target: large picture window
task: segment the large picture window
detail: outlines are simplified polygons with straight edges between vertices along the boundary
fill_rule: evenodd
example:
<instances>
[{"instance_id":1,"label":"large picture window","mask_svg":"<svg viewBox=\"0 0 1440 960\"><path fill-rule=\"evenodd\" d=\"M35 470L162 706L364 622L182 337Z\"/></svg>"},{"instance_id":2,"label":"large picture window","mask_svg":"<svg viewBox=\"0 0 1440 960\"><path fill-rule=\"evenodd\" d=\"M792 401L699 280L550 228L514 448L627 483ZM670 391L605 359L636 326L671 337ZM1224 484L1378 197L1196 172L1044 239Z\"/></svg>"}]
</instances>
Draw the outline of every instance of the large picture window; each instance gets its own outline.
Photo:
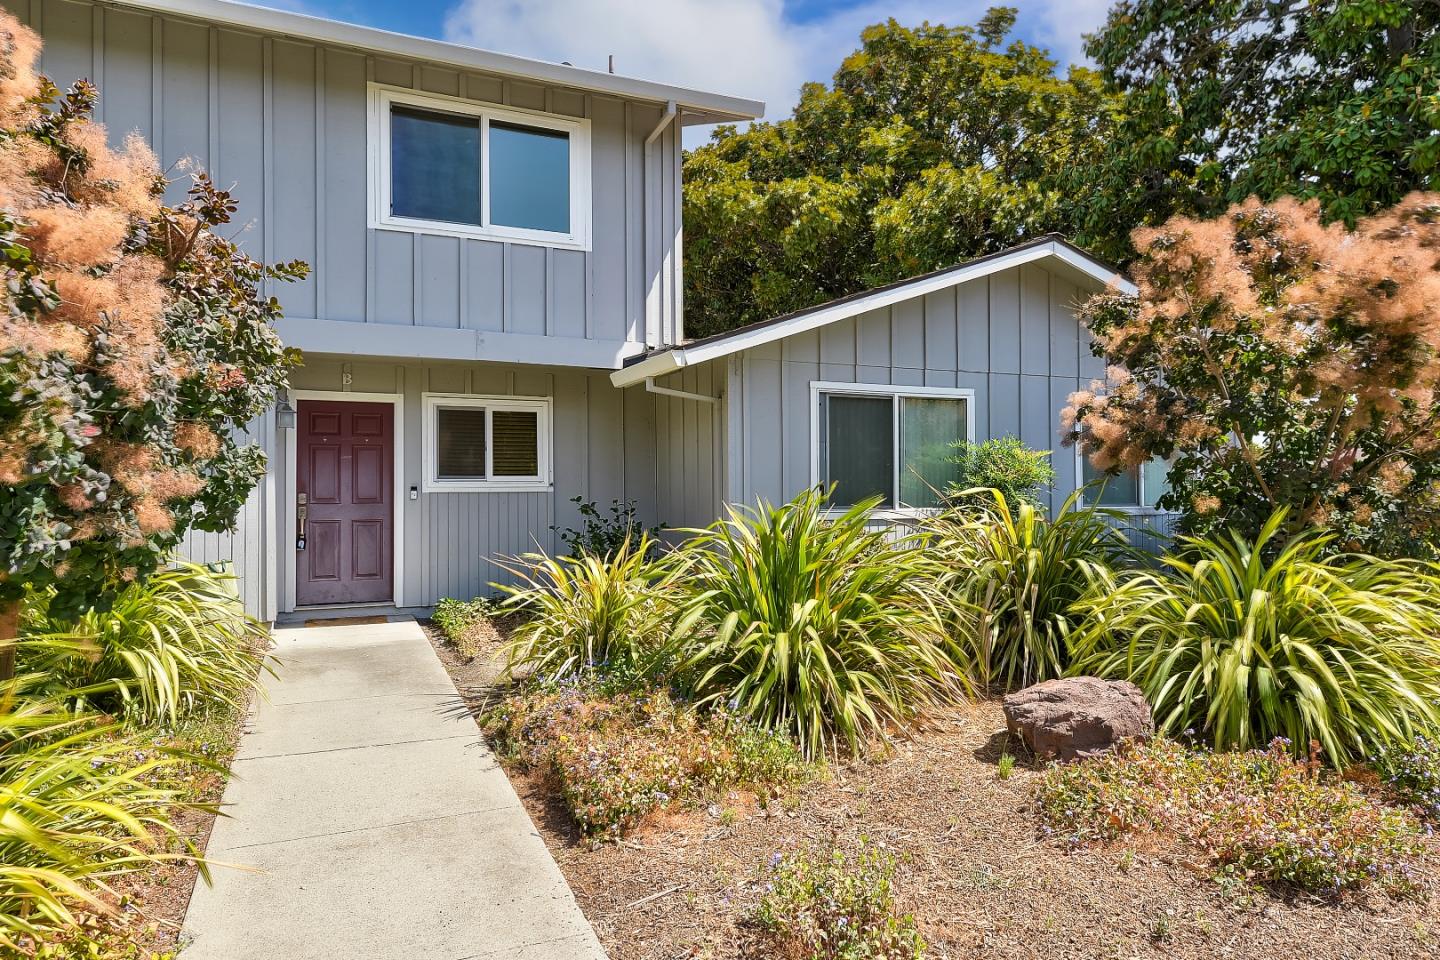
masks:
<instances>
[{"instance_id":1,"label":"large picture window","mask_svg":"<svg viewBox=\"0 0 1440 960\"><path fill-rule=\"evenodd\" d=\"M589 131L587 121L497 108L456 98L432 96L374 86L371 103L371 227L511 240L555 246L585 248L589 241Z\"/></svg>"},{"instance_id":2,"label":"large picture window","mask_svg":"<svg viewBox=\"0 0 1440 960\"><path fill-rule=\"evenodd\" d=\"M925 509L939 506L939 495L958 478L958 467L950 461L955 443L971 439L971 392L936 388L901 388L815 383L813 387L815 407L815 444L813 452L815 482L828 489L833 485L832 504L846 507L873 496L880 496L882 508Z\"/></svg>"},{"instance_id":3,"label":"large picture window","mask_svg":"<svg viewBox=\"0 0 1440 960\"><path fill-rule=\"evenodd\" d=\"M531 490L550 487L550 401L462 396L426 395L424 424L425 486L427 492Z\"/></svg>"}]
</instances>

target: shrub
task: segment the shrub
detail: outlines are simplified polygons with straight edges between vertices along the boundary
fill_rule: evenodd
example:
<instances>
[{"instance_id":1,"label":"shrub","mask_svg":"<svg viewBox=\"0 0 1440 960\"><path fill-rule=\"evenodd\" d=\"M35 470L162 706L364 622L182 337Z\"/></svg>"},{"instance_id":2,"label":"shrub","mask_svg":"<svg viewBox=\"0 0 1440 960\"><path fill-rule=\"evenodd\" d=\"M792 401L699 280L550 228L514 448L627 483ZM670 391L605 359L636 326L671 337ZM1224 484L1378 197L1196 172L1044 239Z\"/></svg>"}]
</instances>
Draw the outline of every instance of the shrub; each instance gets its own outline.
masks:
<instances>
[{"instance_id":1,"label":"shrub","mask_svg":"<svg viewBox=\"0 0 1440 960\"><path fill-rule=\"evenodd\" d=\"M204 705L219 703L243 706L256 684L266 656L268 632L262 624L245 614L233 592L234 577L184 562L120 593L108 611L91 610L72 622L50 617L42 595L28 606L23 635L32 642L25 646L24 666L49 676L55 688L77 692L72 699L108 712L126 711L140 720L170 720Z\"/></svg>"},{"instance_id":2,"label":"shrub","mask_svg":"<svg viewBox=\"0 0 1440 960\"><path fill-rule=\"evenodd\" d=\"M1129 744L1100 758L1052 768L1042 780L1037 803L1048 832L1057 832L1074 844L1108 840L1139 832L1175 838L1200 850L1218 871L1237 871L1262 882L1286 882L1310 891L1330 894L1374 884L1393 893L1406 892L1413 884L1413 866L1423 855L1422 833L1414 819L1403 811L1387 808L1362 793L1354 784L1321 778L1318 761L1298 762L1289 757L1290 744L1279 739L1266 751L1214 753L1189 749L1169 740L1158 739L1147 744Z\"/></svg>"},{"instance_id":3,"label":"shrub","mask_svg":"<svg viewBox=\"0 0 1440 960\"><path fill-rule=\"evenodd\" d=\"M477 633L487 625L495 612L495 606L489 599L481 597L466 601L444 597L437 602L431 618L433 622L446 638L465 657L472 658L478 654Z\"/></svg>"},{"instance_id":4,"label":"shrub","mask_svg":"<svg viewBox=\"0 0 1440 960\"><path fill-rule=\"evenodd\" d=\"M686 544L684 582L689 595L678 632L688 637L688 666L695 670L693 692L705 703L725 704L765 727L795 737L806 755L813 758L842 745L858 751L889 724L903 722L930 705L963 692L963 680L953 671L936 582L937 566L916 543L888 543L885 532L866 530L873 499L835 516L827 516L824 497L814 489L777 508L762 503L756 510L735 509Z\"/></svg>"},{"instance_id":5,"label":"shrub","mask_svg":"<svg viewBox=\"0 0 1440 960\"><path fill-rule=\"evenodd\" d=\"M1161 732L1199 731L1217 749L1253 747L1282 736L1299 745L1319 740L1329 763L1339 767L1373 754L1382 745L1407 740L1440 718L1440 619L1435 600L1440 578L1430 565L1365 557L1326 557L1330 536L1312 530L1281 546L1277 539L1285 514L1277 510L1253 543L1240 538L1186 538L1182 554L1164 557L1164 569L1099 579L1095 593L1076 607L1082 625L1071 634L1075 672L1132 680L1147 693Z\"/></svg>"},{"instance_id":6,"label":"shrub","mask_svg":"<svg viewBox=\"0 0 1440 960\"><path fill-rule=\"evenodd\" d=\"M193 857L199 853L186 844L183 853L163 853L162 839L180 840L169 818L181 804L178 791L150 785L157 774L194 759L148 749L145 741L128 736L116 726L99 724L94 717L74 714L64 702L38 693L39 677L25 674L7 683L0 697L0 945L19 952L22 939L45 940L54 932L79 926L78 908L106 913L107 881L158 860Z\"/></svg>"},{"instance_id":7,"label":"shrub","mask_svg":"<svg viewBox=\"0 0 1440 960\"><path fill-rule=\"evenodd\" d=\"M828 960L917 960L925 954L925 944L917 930L913 916L896 914L894 888L896 859L883 848L863 841L857 851L848 855L837 847L801 850L786 856L776 853L771 861L772 875L753 919L776 940L781 955Z\"/></svg>"},{"instance_id":8,"label":"shrub","mask_svg":"<svg viewBox=\"0 0 1440 960\"><path fill-rule=\"evenodd\" d=\"M1401 801L1414 806L1430 820L1440 824L1440 740L1431 734L1418 736L1411 744L1382 748L1375 760L1375 769L1382 779Z\"/></svg>"},{"instance_id":9,"label":"shrub","mask_svg":"<svg viewBox=\"0 0 1440 960\"><path fill-rule=\"evenodd\" d=\"M609 693L601 685L573 684L540 686L509 697L486 717L486 728L502 748L511 752L528 766L548 772L558 778L561 795L580 829L588 836L619 838L651 811L673 804L699 801L729 787L742 786L764 790L802 776L806 770L795 747L783 738L759 729L723 711L701 711L677 703L662 690Z\"/></svg>"},{"instance_id":10,"label":"shrub","mask_svg":"<svg viewBox=\"0 0 1440 960\"><path fill-rule=\"evenodd\" d=\"M664 639L673 611L674 566L650 559L651 541L644 536L634 541L625 540L613 554L555 558L533 553L505 566L518 578L519 585L503 587L508 594L501 608L526 615L515 629L506 648L507 670L512 674L523 667L538 677L558 680L603 666L658 667L666 653Z\"/></svg>"},{"instance_id":11,"label":"shrub","mask_svg":"<svg viewBox=\"0 0 1440 960\"><path fill-rule=\"evenodd\" d=\"M1042 508L1040 496L1055 483L1055 472L1050 463L1051 451L1030 450L1016 437L1002 437L975 444L963 440L954 444L955 453L946 459L957 466L957 479L946 489L946 504L991 509L999 502L989 491L998 492L1004 503L1013 508L1024 502L1038 509Z\"/></svg>"},{"instance_id":12,"label":"shrub","mask_svg":"<svg viewBox=\"0 0 1440 960\"><path fill-rule=\"evenodd\" d=\"M950 571L945 587L976 617L974 630L957 632L975 647L970 655L979 684L987 688L997 683L1011 689L1062 675L1069 661L1064 637L1072 624L1072 605L1085 595L1094 576L1124 559L1128 550L1123 534L1108 522L1105 511L1077 508L1078 493L1067 499L1053 521L1031 502L1009 503L999 491L989 491L996 508L976 515L949 511L929 521L928 528L935 537L935 548Z\"/></svg>"},{"instance_id":13,"label":"shrub","mask_svg":"<svg viewBox=\"0 0 1440 960\"><path fill-rule=\"evenodd\" d=\"M613 499L608 516L602 515L594 500L586 501L577 495L569 501L576 504L582 520L581 530L567 528L560 532L560 539L567 545L570 557L594 556L607 559L629 541L649 537L653 549L655 540L664 525L645 528L638 515L638 501Z\"/></svg>"}]
</instances>

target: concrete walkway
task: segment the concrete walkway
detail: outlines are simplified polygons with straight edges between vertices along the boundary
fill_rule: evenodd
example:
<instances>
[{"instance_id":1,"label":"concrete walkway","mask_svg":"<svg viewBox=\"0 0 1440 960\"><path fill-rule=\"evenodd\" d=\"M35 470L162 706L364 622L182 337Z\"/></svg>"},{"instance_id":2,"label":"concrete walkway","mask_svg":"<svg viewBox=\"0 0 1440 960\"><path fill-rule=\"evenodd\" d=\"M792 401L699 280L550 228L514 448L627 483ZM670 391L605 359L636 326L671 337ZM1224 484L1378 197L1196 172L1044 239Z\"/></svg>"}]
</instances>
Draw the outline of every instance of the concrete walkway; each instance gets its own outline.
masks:
<instances>
[{"instance_id":1,"label":"concrete walkway","mask_svg":"<svg viewBox=\"0 0 1440 960\"><path fill-rule=\"evenodd\" d=\"M209 859L250 869L214 868L214 887L197 884L184 925L192 941L183 960L604 960L603 951L505 775L483 743L447 674L416 622L406 621L280 630L276 634L280 678L266 681L270 701L258 703L241 742L225 798L229 818L218 819L208 845Z\"/></svg>"}]
</instances>

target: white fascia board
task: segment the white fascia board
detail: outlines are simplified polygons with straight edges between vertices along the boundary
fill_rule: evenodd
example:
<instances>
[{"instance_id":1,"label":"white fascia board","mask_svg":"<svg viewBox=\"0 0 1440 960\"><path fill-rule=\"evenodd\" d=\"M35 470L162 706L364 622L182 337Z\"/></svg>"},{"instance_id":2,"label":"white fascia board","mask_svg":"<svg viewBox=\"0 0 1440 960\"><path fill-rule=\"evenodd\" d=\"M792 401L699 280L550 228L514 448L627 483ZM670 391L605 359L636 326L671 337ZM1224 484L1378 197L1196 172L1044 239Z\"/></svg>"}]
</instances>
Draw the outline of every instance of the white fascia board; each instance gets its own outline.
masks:
<instances>
[{"instance_id":1,"label":"white fascia board","mask_svg":"<svg viewBox=\"0 0 1440 960\"><path fill-rule=\"evenodd\" d=\"M664 104L674 101L681 110L683 123L738 122L763 117L766 105L760 102L501 53L306 15L223 0L98 0L106 4L197 19L260 32L409 58L429 63L498 74L565 86L575 89Z\"/></svg>"},{"instance_id":2,"label":"white fascia board","mask_svg":"<svg viewBox=\"0 0 1440 960\"><path fill-rule=\"evenodd\" d=\"M691 347L679 346L611 373L612 383L618 387L626 387L682 368L722 357L822 327L841 320L1032 262L1055 256L1103 284L1115 283L1121 290L1134 293L1134 285L1090 258L1059 242L1052 241L1027 246L1008 254L992 257L939 274L815 310L790 319Z\"/></svg>"}]
</instances>

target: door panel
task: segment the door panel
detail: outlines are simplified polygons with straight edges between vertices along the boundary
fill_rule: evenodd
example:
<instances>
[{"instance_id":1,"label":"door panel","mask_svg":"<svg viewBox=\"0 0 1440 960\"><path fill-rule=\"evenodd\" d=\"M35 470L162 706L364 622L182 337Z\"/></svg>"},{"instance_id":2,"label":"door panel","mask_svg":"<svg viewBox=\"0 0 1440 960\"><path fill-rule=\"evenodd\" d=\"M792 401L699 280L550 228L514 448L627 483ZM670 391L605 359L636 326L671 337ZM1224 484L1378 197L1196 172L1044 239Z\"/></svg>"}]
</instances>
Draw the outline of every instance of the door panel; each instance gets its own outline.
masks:
<instances>
[{"instance_id":1,"label":"door panel","mask_svg":"<svg viewBox=\"0 0 1440 960\"><path fill-rule=\"evenodd\" d=\"M394 411L389 403L301 400L298 404L296 497L305 496L305 550L297 550L296 605L389 601L393 599Z\"/></svg>"}]
</instances>

